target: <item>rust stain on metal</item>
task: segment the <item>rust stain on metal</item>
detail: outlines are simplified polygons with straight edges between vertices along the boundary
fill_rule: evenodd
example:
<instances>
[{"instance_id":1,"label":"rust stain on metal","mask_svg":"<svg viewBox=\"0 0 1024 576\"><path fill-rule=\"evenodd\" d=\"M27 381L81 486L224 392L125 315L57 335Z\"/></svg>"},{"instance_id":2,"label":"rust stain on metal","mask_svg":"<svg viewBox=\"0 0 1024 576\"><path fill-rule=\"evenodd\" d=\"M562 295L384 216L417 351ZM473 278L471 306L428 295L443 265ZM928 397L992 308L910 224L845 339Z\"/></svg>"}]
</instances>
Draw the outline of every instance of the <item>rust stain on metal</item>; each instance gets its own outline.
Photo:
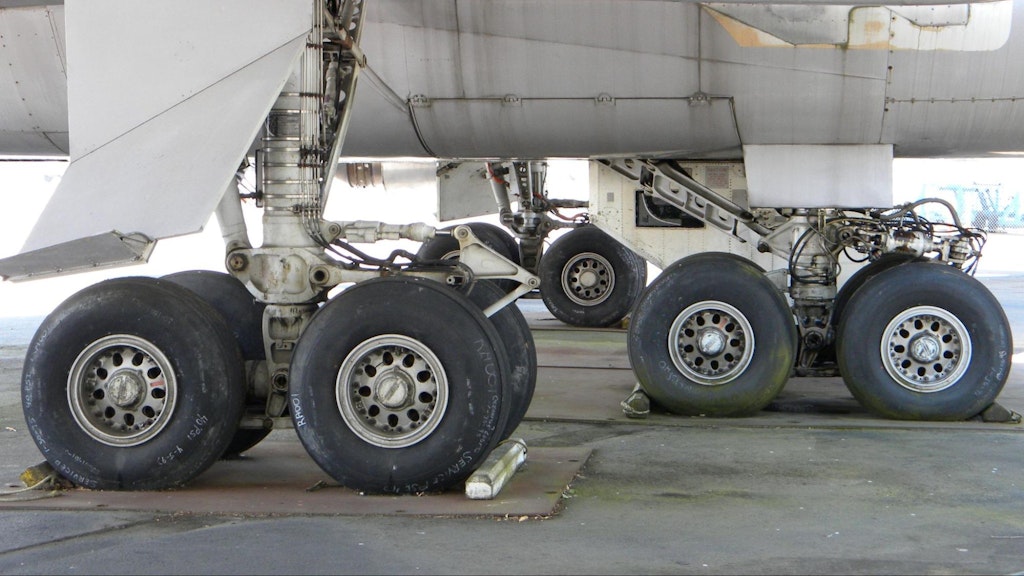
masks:
<instances>
[{"instance_id":1,"label":"rust stain on metal","mask_svg":"<svg viewBox=\"0 0 1024 576\"><path fill-rule=\"evenodd\" d=\"M704 7L741 47L793 47L794 45L756 28L752 27L718 11Z\"/></svg>"}]
</instances>

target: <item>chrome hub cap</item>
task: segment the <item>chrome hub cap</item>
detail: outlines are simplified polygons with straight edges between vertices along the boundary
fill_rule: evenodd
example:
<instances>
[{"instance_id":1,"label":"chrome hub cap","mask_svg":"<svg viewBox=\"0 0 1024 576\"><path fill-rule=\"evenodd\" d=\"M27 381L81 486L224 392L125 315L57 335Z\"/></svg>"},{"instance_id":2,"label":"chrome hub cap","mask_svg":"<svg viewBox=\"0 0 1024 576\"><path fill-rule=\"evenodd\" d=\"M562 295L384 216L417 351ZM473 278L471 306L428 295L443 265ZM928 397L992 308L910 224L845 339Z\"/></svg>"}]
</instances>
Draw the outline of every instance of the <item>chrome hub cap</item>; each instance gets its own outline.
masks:
<instances>
[{"instance_id":1,"label":"chrome hub cap","mask_svg":"<svg viewBox=\"0 0 1024 576\"><path fill-rule=\"evenodd\" d=\"M111 378L107 388L107 392L112 402L119 407L128 407L135 404L138 399L144 394L144 384L135 371L131 370L123 370L118 372Z\"/></svg>"},{"instance_id":2,"label":"chrome hub cap","mask_svg":"<svg viewBox=\"0 0 1024 576\"><path fill-rule=\"evenodd\" d=\"M708 356L716 356L722 352L726 346L726 339L725 334L716 329L706 329L701 331L698 340L698 349L701 354Z\"/></svg>"},{"instance_id":3,"label":"chrome hub cap","mask_svg":"<svg viewBox=\"0 0 1024 576\"><path fill-rule=\"evenodd\" d=\"M389 370L381 376L380 383L375 393L375 399L381 404L390 409L399 409L405 407L410 397L414 392L414 387L407 374L396 369L394 370Z\"/></svg>"},{"instance_id":4,"label":"chrome hub cap","mask_svg":"<svg viewBox=\"0 0 1024 576\"><path fill-rule=\"evenodd\" d=\"M939 358L940 347L939 340L930 334L926 334L915 337L910 346L911 356L919 362L925 363L934 361Z\"/></svg>"}]
</instances>

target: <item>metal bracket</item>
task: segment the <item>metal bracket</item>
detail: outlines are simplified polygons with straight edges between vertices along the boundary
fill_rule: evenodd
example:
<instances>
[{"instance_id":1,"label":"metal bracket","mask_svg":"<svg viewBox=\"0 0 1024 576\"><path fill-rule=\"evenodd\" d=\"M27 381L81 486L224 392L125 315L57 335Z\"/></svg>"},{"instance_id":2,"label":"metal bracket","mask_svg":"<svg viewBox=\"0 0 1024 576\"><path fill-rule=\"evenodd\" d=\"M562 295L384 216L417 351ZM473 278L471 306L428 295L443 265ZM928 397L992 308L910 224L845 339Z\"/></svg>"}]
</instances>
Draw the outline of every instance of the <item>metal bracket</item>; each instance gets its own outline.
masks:
<instances>
[{"instance_id":1,"label":"metal bracket","mask_svg":"<svg viewBox=\"0 0 1024 576\"><path fill-rule=\"evenodd\" d=\"M636 182L644 192L655 196L713 227L732 236L741 242L747 241L739 232L739 225L743 225L760 236L769 234L770 230L757 223L753 214L746 208L739 205L695 180L687 174L674 161L645 161L625 159L608 159L599 161L620 174Z\"/></svg>"},{"instance_id":2,"label":"metal bracket","mask_svg":"<svg viewBox=\"0 0 1024 576\"><path fill-rule=\"evenodd\" d=\"M466 265L477 279L499 279L503 278L515 280L520 286L484 310L484 314L489 317L505 306L512 303L521 296L540 286L540 281L539 277L504 257L478 239L467 224L454 228L453 234L460 244L460 263Z\"/></svg>"}]
</instances>

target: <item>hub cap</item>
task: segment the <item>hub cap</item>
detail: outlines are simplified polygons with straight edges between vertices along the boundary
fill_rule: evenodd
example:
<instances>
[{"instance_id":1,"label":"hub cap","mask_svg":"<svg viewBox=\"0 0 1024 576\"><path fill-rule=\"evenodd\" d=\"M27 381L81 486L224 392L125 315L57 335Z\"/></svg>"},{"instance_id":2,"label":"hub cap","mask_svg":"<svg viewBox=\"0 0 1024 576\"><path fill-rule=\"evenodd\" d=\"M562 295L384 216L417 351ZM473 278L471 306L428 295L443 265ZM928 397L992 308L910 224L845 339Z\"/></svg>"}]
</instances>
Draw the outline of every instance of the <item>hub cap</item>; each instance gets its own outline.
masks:
<instances>
[{"instance_id":1,"label":"hub cap","mask_svg":"<svg viewBox=\"0 0 1024 576\"><path fill-rule=\"evenodd\" d=\"M147 340L131 335L112 335L96 341L80 353L73 365L68 381L68 402L76 423L93 439L111 446L126 447L139 445L156 436L169 422L176 402L177 385L170 362L156 346Z\"/></svg>"},{"instance_id":2,"label":"hub cap","mask_svg":"<svg viewBox=\"0 0 1024 576\"><path fill-rule=\"evenodd\" d=\"M880 351L886 371L898 384L912 391L925 393L938 392L955 384L965 373L970 363L972 348L968 331L961 321L948 311L937 307L921 306L908 309L898 315L888 324L883 332Z\"/></svg>"},{"instance_id":3,"label":"hub cap","mask_svg":"<svg viewBox=\"0 0 1024 576\"><path fill-rule=\"evenodd\" d=\"M688 378L702 385L720 385L732 381L744 372L753 357L754 345L753 331L745 316L735 307L720 301L704 301L693 304L677 315L669 331L668 344L671 357L676 368Z\"/></svg>"},{"instance_id":4,"label":"hub cap","mask_svg":"<svg viewBox=\"0 0 1024 576\"><path fill-rule=\"evenodd\" d=\"M347 426L358 436L370 444L387 448L400 448L414 445L430 435L442 421L448 401L448 384L439 359L429 348L417 340L402 335L388 334L365 340L347 356L341 366L336 384L336 395L338 407Z\"/></svg>"}]
</instances>

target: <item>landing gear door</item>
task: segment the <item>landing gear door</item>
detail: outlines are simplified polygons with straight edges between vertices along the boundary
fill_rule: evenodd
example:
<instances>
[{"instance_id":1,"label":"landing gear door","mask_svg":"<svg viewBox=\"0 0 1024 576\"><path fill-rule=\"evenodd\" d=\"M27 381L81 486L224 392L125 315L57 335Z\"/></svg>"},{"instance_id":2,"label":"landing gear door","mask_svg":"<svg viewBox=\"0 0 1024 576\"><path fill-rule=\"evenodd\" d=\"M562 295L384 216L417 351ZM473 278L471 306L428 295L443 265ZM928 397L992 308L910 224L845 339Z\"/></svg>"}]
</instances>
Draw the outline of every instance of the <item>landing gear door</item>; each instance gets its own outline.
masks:
<instances>
[{"instance_id":1,"label":"landing gear door","mask_svg":"<svg viewBox=\"0 0 1024 576\"><path fill-rule=\"evenodd\" d=\"M440 222L462 219L493 214L497 213L497 205L487 178L486 164L482 162L471 162L467 163L453 163L441 166L438 172L438 202L437 215Z\"/></svg>"}]
</instances>

